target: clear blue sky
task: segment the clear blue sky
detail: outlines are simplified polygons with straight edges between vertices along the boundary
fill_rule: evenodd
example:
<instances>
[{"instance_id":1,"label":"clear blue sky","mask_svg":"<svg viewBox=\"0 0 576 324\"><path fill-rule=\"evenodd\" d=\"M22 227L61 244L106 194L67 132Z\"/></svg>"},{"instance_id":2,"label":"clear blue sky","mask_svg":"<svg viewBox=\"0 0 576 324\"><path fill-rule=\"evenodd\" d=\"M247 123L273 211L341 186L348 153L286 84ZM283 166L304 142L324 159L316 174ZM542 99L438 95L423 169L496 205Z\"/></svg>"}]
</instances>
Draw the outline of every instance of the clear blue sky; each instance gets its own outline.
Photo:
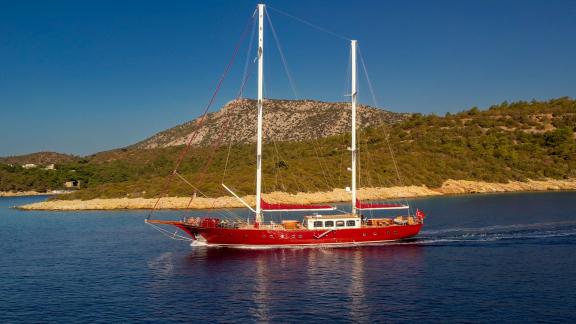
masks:
<instances>
[{"instance_id":1,"label":"clear blue sky","mask_svg":"<svg viewBox=\"0 0 576 324\"><path fill-rule=\"evenodd\" d=\"M0 3L0 156L47 150L83 155L132 144L162 130L197 117L205 106L245 24L255 8L256 1L4 1ZM542 99L563 96L576 97L576 1L487 0L483 1L268 1L268 5L348 37L358 39L381 106L394 111L444 114L477 106L483 108L504 101ZM343 101L347 74L348 43L269 10L273 24L278 34L300 97ZM277 98L294 98L271 36L267 38L266 66L267 96ZM245 62L247 40L213 110L236 96ZM364 82L360 94L362 103L372 103ZM248 86L247 94L252 97L255 90L254 77Z\"/></svg>"}]
</instances>

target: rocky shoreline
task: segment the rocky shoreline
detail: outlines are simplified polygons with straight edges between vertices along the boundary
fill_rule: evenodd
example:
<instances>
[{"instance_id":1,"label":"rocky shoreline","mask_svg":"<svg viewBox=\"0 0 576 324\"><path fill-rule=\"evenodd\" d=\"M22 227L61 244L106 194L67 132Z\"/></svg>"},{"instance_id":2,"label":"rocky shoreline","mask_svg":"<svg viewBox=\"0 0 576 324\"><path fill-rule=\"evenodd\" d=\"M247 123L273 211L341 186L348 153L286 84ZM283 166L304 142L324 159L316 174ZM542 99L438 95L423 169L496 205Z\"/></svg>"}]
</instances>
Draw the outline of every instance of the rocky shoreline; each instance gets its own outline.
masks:
<instances>
[{"instance_id":1,"label":"rocky shoreline","mask_svg":"<svg viewBox=\"0 0 576 324\"><path fill-rule=\"evenodd\" d=\"M0 191L0 197L11 197L30 196L41 196L54 195L70 193L71 191L58 190L54 190L54 191L45 192L31 191Z\"/></svg>"},{"instance_id":2,"label":"rocky shoreline","mask_svg":"<svg viewBox=\"0 0 576 324\"><path fill-rule=\"evenodd\" d=\"M363 188L358 190L358 196L365 200L408 198L475 193L520 192L539 191L564 190L576 190L576 179L558 180L549 179L545 180L529 180L525 182L514 181L506 183L492 183L463 180L446 180L440 188L431 189L425 186L411 186L380 188ZM107 210L130 209L151 209L156 202L157 198L112 198L110 199L73 200L56 200L33 203L16 207L23 210ZM233 197L203 198L197 197L190 203L190 197L168 197L160 199L158 209L204 209L241 208L245 207L238 200ZM350 196L344 189L335 189L330 192L303 193L291 194L280 192L265 193L266 200L271 203L287 203L310 204L347 202ZM256 198L252 195L243 197L248 204L254 205Z\"/></svg>"}]
</instances>

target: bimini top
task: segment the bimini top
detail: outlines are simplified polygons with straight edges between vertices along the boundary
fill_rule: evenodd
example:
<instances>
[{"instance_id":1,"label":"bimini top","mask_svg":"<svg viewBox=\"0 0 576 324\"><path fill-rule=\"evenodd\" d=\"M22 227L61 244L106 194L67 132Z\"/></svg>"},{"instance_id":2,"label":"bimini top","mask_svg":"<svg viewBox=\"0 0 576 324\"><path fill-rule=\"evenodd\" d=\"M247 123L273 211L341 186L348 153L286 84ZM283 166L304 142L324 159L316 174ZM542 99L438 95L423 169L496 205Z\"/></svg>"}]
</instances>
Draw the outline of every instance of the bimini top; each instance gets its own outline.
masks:
<instances>
[{"instance_id":1,"label":"bimini top","mask_svg":"<svg viewBox=\"0 0 576 324\"><path fill-rule=\"evenodd\" d=\"M362 210L386 210L405 209L409 209L409 205L399 204L392 204L364 203L357 199L356 202L356 208Z\"/></svg>"},{"instance_id":2,"label":"bimini top","mask_svg":"<svg viewBox=\"0 0 576 324\"><path fill-rule=\"evenodd\" d=\"M329 205L312 205L290 204L272 203L268 203L262 199L261 202L261 207L263 211L315 211L330 210L334 210L337 208Z\"/></svg>"}]
</instances>

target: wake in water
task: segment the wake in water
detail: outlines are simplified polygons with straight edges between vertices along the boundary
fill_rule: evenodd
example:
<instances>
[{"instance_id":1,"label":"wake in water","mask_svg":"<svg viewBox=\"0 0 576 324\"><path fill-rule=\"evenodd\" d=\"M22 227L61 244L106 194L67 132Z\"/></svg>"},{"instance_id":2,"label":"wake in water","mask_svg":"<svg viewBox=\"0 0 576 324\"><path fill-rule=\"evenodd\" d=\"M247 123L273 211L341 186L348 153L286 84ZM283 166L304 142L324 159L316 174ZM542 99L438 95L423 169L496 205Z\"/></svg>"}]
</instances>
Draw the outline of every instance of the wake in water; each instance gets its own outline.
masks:
<instances>
[{"instance_id":1,"label":"wake in water","mask_svg":"<svg viewBox=\"0 0 576 324\"><path fill-rule=\"evenodd\" d=\"M226 246L212 245L207 243L203 240L196 240L191 243L191 247L213 247L260 250L261 249L283 249L287 248L294 249L327 249L343 247L366 246L409 245L445 244L456 243L475 243L490 242L508 240L523 240L567 237L576 236L576 221L567 221L565 222L556 222L525 224L499 225L485 227L471 228L452 228L436 230L424 230L417 236L406 240L374 243L354 244L305 245L283 246Z\"/></svg>"},{"instance_id":2,"label":"wake in water","mask_svg":"<svg viewBox=\"0 0 576 324\"><path fill-rule=\"evenodd\" d=\"M515 240L538 239L563 237L576 236L576 221L568 221L564 222L543 223L525 224L500 225L476 228L453 228L437 230L425 230L411 242L398 242L406 244L428 244L458 242L489 242L505 240Z\"/></svg>"}]
</instances>

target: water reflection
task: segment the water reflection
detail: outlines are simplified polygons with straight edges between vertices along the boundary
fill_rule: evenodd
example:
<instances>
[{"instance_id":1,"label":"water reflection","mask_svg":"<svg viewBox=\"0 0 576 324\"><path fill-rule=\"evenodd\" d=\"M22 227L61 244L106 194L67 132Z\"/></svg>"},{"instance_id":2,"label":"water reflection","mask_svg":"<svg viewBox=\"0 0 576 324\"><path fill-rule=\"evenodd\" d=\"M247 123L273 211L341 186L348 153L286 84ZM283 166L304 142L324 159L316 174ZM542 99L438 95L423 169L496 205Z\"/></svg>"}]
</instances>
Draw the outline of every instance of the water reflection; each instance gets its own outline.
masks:
<instances>
[{"instance_id":1,"label":"water reflection","mask_svg":"<svg viewBox=\"0 0 576 324\"><path fill-rule=\"evenodd\" d=\"M352 255L351 259L350 286L348 291L351 299L350 308L350 317L352 321L357 323L367 319L367 312L365 300L365 288L364 263L361 252L354 251Z\"/></svg>"},{"instance_id":2,"label":"water reflection","mask_svg":"<svg viewBox=\"0 0 576 324\"><path fill-rule=\"evenodd\" d=\"M253 315L261 322L269 322L270 320L268 315L269 311L269 305L270 298L269 293L269 288L270 280L266 280L269 278L268 272L268 268L266 264L266 260L262 257L257 257L255 263L256 261L255 285L253 293L252 293L255 306L253 309Z\"/></svg>"},{"instance_id":3,"label":"water reflection","mask_svg":"<svg viewBox=\"0 0 576 324\"><path fill-rule=\"evenodd\" d=\"M225 304L226 299L237 306L244 307L252 320L263 322L290 321L299 319L298 314L313 314L322 311L326 314L324 318L343 316L354 322L366 322L372 315L401 311L415 311L415 305L400 305L384 300L377 300L384 295L398 294L404 296L417 293L419 289L418 274L422 272L423 247L416 244L393 245L353 248L320 248L253 250L222 248L195 247L178 261L174 256L162 255L148 264L158 274L186 277L192 280L204 280L196 277L208 277L203 279L214 281L214 287L224 299L221 308L233 307ZM173 261L176 269L166 264L169 260ZM282 318L276 318L273 314L284 314Z\"/></svg>"}]
</instances>

